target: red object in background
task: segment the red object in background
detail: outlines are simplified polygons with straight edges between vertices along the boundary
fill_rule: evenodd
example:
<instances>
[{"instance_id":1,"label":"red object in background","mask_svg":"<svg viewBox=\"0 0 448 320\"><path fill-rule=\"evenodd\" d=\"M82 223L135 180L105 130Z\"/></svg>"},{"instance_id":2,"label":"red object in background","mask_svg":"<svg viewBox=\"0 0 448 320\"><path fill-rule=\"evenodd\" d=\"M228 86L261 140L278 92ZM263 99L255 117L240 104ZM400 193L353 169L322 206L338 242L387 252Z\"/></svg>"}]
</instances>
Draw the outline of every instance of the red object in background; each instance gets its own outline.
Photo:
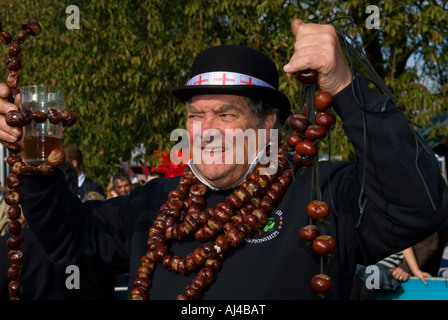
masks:
<instances>
[{"instance_id":1,"label":"red object in background","mask_svg":"<svg viewBox=\"0 0 448 320\"><path fill-rule=\"evenodd\" d=\"M150 173L154 171L156 170L152 170L155 168L150 169L146 164L147 163L141 163L142 172L145 176L149 176Z\"/></svg>"},{"instance_id":2,"label":"red object in background","mask_svg":"<svg viewBox=\"0 0 448 320\"><path fill-rule=\"evenodd\" d=\"M151 171L153 172L155 171L161 173L166 177L172 177L180 175L182 175L187 164L185 163L176 164L172 163L170 159L170 155L164 150L163 149L161 156L161 161L159 165L156 169L152 168ZM179 150L178 153L179 157L181 157L183 151ZM154 150L154 153L157 154L159 153L159 150Z\"/></svg>"}]
</instances>

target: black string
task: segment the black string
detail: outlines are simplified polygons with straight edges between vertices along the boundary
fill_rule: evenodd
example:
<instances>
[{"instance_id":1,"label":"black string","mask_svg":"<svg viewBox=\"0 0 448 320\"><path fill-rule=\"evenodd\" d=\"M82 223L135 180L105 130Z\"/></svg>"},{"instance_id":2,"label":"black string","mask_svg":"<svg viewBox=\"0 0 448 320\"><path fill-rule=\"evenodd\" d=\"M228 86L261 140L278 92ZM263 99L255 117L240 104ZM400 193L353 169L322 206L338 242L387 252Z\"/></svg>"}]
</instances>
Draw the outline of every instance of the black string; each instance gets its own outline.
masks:
<instances>
[{"instance_id":1,"label":"black string","mask_svg":"<svg viewBox=\"0 0 448 320\"><path fill-rule=\"evenodd\" d=\"M355 90L360 90L359 79L361 78L373 84L383 94L387 96L394 102L393 95L383 80L378 74L368 59L364 52L362 47L342 29L354 25L352 18L342 17L330 21L337 33L342 49L346 55L349 67L354 78L351 90L356 103L362 111L363 135L363 142L364 146L363 157L364 165L361 180L361 187L358 202L360 215L356 227L360 225L367 202L367 197L365 197L365 182L367 162L367 127L366 123L365 112L376 113L385 113L384 108L380 110L368 110L364 105L361 94L356 94ZM423 183L424 188L434 210L437 210L424 177L418 165L419 145L424 148L423 143L413 128L411 127L411 131L413 132L416 145L415 164L416 169ZM409 126L415 126L417 125L404 114L403 114ZM357 72L354 64L352 58L359 63L359 68L364 69ZM348 23L338 26L334 24L343 20L348 20ZM387 110L389 112L396 110L403 112L402 108L397 107ZM330 197L331 195L331 184L330 187Z\"/></svg>"}]
</instances>

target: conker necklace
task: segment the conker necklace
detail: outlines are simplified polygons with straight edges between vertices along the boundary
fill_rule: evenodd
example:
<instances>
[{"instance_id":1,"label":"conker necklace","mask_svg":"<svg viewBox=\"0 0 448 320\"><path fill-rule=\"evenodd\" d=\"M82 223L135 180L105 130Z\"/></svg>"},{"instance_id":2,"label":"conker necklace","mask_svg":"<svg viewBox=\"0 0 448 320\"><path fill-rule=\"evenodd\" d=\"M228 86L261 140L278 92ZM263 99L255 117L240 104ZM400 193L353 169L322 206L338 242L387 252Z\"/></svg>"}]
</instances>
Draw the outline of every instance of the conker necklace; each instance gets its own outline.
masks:
<instances>
[{"instance_id":1,"label":"conker necklace","mask_svg":"<svg viewBox=\"0 0 448 320\"><path fill-rule=\"evenodd\" d=\"M198 274L193 280L192 284L186 287L184 293L177 296L178 300L200 299L203 291L214 281L214 273L220 269L223 261L231 247L236 247L253 232L257 231L268 222L270 214L291 183L294 175L293 168L288 161L287 149L280 146L278 157L278 173L271 175L261 175L259 170L264 167L258 164L252 173L248 175L243 183L214 208L210 208L204 211L205 203L204 196L207 190L206 186L200 182L188 167L180 179L178 187L169 193L167 202L161 206L159 214L148 231L149 236L147 244L149 250L141 259L141 265L137 271L137 277L134 281L131 296L131 300L145 300L149 298L149 291L151 284L150 278L157 263L161 264L165 268L175 273L188 274L200 268ZM204 244L188 254L185 258L170 255L170 244L174 241L178 241L193 233L196 239ZM214 243L208 242L214 239Z\"/></svg>"},{"instance_id":2,"label":"conker necklace","mask_svg":"<svg viewBox=\"0 0 448 320\"><path fill-rule=\"evenodd\" d=\"M153 271L158 263L171 272L183 274L188 274L200 268L197 276L193 278L192 284L187 286L184 293L177 296L176 300L193 300L200 299L204 290L214 281L215 273L220 269L230 247L236 247L253 232L257 232L268 222L269 216L288 188L293 179L297 166L313 166L313 183L318 180L317 143L326 136L335 123L335 116L325 111L332 104L332 96L325 92L320 92L314 99L317 77L317 72L300 73L297 77L303 83L302 96L314 101L308 101L310 113L314 113L315 109L322 112L315 117L293 116L289 119L290 126L297 132L288 137L287 146L295 149L294 164L289 163L289 155L287 147L280 146L278 157L278 172L273 175L260 175L261 165L257 165L253 172L249 174L243 183L214 208L210 208L204 211L205 203L204 196L208 188L194 176L189 167L185 170L177 188L169 193L167 202L160 207L159 214L148 231L147 252L140 260L141 265L138 269L131 293L131 300L148 300ZM322 221L329 215L329 206L321 200L320 190L316 195L317 199L310 202L307 209L311 223L300 231L300 237L307 241L312 241L314 251L321 255L321 272L311 279L311 286L317 292L322 294L330 290L332 286L331 279L322 272L324 256L328 256L336 249L336 243L333 237L325 235ZM170 246L173 241L178 241L193 233L196 240L205 243L184 257L170 255ZM315 226L314 221L320 221L320 227ZM315 182L316 191L320 186ZM312 232L303 232L309 229Z\"/></svg>"},{"instance_id":3,"label":"conker necklace","mask_svg":"<svg viewBox=\"0 0 448 320\"><path fill-rule=\"evenodd\" d=\"M38 165L32 165L25 163L18 154L21 150L21 146L17 143L4 143L5 147L9 150L10 154L5 161L12 167L12 171L7 177L6 181L9 189L4 196L4 201L8 206L7 211L8 217L11 221L8 225L7 229L10 236L6 243L9 250L8 255L8 260L12 263L6 274L10 281L8 287L11 300L18 300L22 289L20 281L20 277L22 270L21 264L25 258L24 251L20 247L25 239L20 235L22 230L22 225L19 220L21 215L21 204L23 200L23 196L19 189L22 185L22 174L36 172L45 175L50 175L54 173L54 168L64 163L66 157L64 151L59 149L53 149L49 155L46 162ZM7 77L7 83L10 93L9 95L0 97L7 100L12 103L16 102L16 95L21 92L18 87L19 83L19 74L18 72L21 67L21 62L19 54L21 53L21 45L30 35L35 36L41 34L41 27L39 23L35 21L27 21L22 24L21 29L17 35L17 39L13 40L10 33L2 29L2 24L0 19L0 42L9 46L8 54L9 56L6 60L6 66L9 71ZM68 110L59 111L55 109L51 109L46 113L39 111L32 112L29 110L17 110L9 111L5 117L7 124L12 127L23 127L32 121L41 122L48 120L53 124L57 124L62 122L63 126L71 126L75 124L78 118L75 112Z\"/></svg>"}]
</instances>

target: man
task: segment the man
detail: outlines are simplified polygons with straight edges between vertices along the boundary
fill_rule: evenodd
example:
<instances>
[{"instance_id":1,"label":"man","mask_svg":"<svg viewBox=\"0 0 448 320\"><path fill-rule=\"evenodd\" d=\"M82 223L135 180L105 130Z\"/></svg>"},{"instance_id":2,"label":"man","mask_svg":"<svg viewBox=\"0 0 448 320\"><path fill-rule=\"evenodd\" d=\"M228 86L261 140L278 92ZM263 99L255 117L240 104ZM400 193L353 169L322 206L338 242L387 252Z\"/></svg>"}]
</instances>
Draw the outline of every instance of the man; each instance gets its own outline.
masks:
<instances>
[{"instance_id":1,"label":"man","mask_svg":"<svg viewBox=\"0 0 448 320\"><path fill-rule=\"evenodd\" d=\"M122 172L115 174L112 179L113 190L117 196L126 195L130 193L131 192L132 184L130 176L126 173L125 172Z\"/></svg>"},{"instance_id":2,"label":"man","mask_svg":"<svg viewBox=\"0 0 448 320\"><path fill-rule=\"evenodd\" d=\"M105 196L103 189L99 184L88 178L82 170L83 160L83 156L81 151L78 146L73 144L65 145L63 149L66 154L67 159L75 168L77 172L78 176L78 189L77 194L80 199L84 199L85 194L90 191L94 191L99 193L104 196Z\"/></svg>"},{"instance_id":3,"label":"man","mask_svg":"<svg viewBox=\"0 0 448 320\"><path fill-rule=\"evenodd\" d=\"M199 296L205 299L311 299L322 297L311 290L310 279L321 271L320 257L314 254L309 246L299 239L299 229L310 222L305 209L309 201L312 169L299 170L269 218L269 226L242 239L243 228L227 230L222 243L210 241L212 247L195 240L191 234L180 241L168 241L186 232L185 221L192 228L196 221L184 220L182 231L177 223L176 230L169 228L171 219L178 219L176 205L194 207L191 202L167 202L168 195L174 197L192 177L155 179L132 191L128 196L115 198L101 203L81 203L65 189L59 171L52 177L25 176L23 209L42 246L51 257L61 263L81 264L94 259L105 273L130 273L129 292L137 298L148 293L150 299L172 299L201 291ZM333 26L306 24L298 19L291 24L296 40L294 55L284 69L289 76L300 70L312 69L318 71L318 86L334 96L334 108L342 118L347 134L352 140L359 159L358 164L343 162L321 165L321 183L323 200L334 205L335 209L326 220L325 230L337 239L338 247L330 263L323 266L322 272L330 276L333 282L333 289L326 294L325 298L344 299L349 297L356 263L372 264L384 257L418 242L433 232L445 221L448 210L447 188L440 175L433 153L418 141L407 121L389 98L371 91L366 84L352 75L346 63ZM250 152L251 145L244 141L239 148L245 150L244 161L237 161L235 144L216 143L215 139L208 139L213 131L213 137L240 129L247 131L254 130L256 141L274 142L276 123L284 121L290 111L289 101L278 90L278 73L272 61L257 51L242 47L223 46L203 51L194 62L189 83L185 86L173 89L173 93L187 104L188 117L187 128L193 143L191 170L208 189L194 200L205 202L204 211L225 201L242 182L253 167L263 150L257 147L256 153ZM185 275L175 274L185 270L186 261L200 265L211 252L216 259L207 258L209 269L216 269L213 275L201 269ZM8 142L15 141L20 133L4 125L3 120L0 124L0 139ZM353 98L354 91L362 97L362 110ZM239 76L238 84L229 85L229 76ZM361 215L358 201L361 191L364 198ZM189 193L204 191L198 183L198 189L189 186ZM214 84L207 84L204 80L211 75L215 76ZM0 107L5 112L15 106L2 103ZM226 251L226 246L231 247L221 264L216 264ZM418 169L424 170L424 186ZM163 227L166 233L154 236ZM171 212L172 217L163 216L162 212ZM146 277L149 273L152 281L151 287ZM139 287L150 287L149 292Z\"/></svg>"}]
</instances>

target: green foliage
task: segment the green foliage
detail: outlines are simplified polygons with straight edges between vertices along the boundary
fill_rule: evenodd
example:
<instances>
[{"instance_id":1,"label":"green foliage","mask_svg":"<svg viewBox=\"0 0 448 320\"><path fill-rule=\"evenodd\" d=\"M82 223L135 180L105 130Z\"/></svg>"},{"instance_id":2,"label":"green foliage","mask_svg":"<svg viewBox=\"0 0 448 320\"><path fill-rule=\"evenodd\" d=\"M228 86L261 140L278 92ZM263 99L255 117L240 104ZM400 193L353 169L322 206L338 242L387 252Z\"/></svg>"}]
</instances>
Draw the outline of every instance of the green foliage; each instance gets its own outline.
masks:
<instances>
[{"instance_id":1,"label":"green foliage","mask_svg":"<svg viewBox=\"0 0 448 320\"><path fill-rule=\"evenodd\" d=\"M86 173L106 185L111 174L119 170L117 165L119 158L129 159L132 148L143 143L148 151L146 160L153 165L158 161L151 155L154 149L169 149L175 142L170 141L170 131L185 125L184 108L171 94L170 89L187 82L190 65L197 53L209 46L221 44L241 44L260 49L273 58L280 70L292 55L294 39L290 30L290 22L298 17L310 22L325 23L337 17L351 16L357 24L349 31L364 43L371 60L393 90L397 102L419 123L424 125L432 115L448 108L443 96L447 94L446 74L448 59L446 54L448 9L437 1L373 1L380 9L381 24L379 30L368 30L365 25L367 3L363 1L351 0L345 2L316 0L302 2L291 0L223 0L109 1L103 0L75 1L80 10L81 28L68 30L65 25L67 2L50 0L11 0L0 3L0 15L5 29L15 35L23 21L35 19L41 23L44 31L37 38L30 38L23 44L21 85L44 83L58 84L66 88L67 108L77 111L81 119L77 125L65 130L64 143L77 143L84 152ZM354 153L339 123L332 135L332 152L351 159ZM280 88L295 104L298 98L299 84L280 72ZM414 67L405 64L413 56L418 57L418 64ZM430 88L425 87L420 80L429 76L432 80ZM0 54L6 58L6 48L1 48Z\"/></svg>"}]
</instances>

